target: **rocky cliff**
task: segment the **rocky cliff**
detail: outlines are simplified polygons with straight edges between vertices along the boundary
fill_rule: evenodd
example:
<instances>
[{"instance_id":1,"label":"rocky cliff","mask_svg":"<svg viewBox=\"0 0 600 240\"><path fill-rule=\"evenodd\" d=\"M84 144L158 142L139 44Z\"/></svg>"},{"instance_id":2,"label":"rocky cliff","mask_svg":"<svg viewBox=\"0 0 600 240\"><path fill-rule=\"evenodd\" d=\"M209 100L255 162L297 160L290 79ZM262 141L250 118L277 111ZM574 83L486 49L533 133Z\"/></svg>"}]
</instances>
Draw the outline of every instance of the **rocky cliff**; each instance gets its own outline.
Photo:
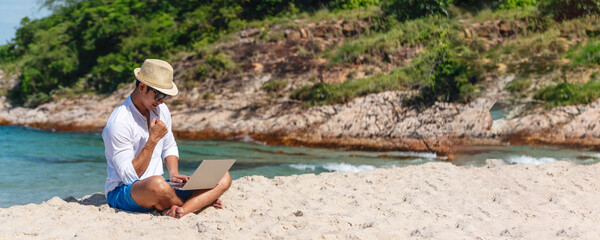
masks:
<instances>
[{"instance_id":1,"label":"rocky cliff","mask_svg":"<svg viewBox=\"0 0 600 240\"><path fill-rule=\"evenodd\" d=\"M504 117L493 121L489 111L496 102L506 99L506 86L513 80L508 76L490 75L485 83L486 87L480 97L466 104L439 102L424 110L405 105L403 99L415 93L411 91L388 91L357 98L343 104L309 107L290 99L287 93L310 81L331 82L343 82L350 78L359 78L389 71L389 67L380 65L375 61L359 61L351 65L331 65L317 54L331 46L370 30L367 24L332 21L306 24L302 27L288 28L276 25L271 27L270 33L281 33L281 39L256 40L265 29L251 29L239 32L235 40L217 47L219 51L227 54L237 65L236 70L221 74L214 72L200 76L197 69L206 61L200 56L189 56L173 62L176 81L181 88L180 94L167 102L172 112L174 131L179 139L233 139L249 137L264 143L370 150L398 150L429 151L451 156L452 150L461 145L519 143L573 145L578 146L596 146L600 139L600 129L595 120L600 116L600 101L584 106L561 107L550 110L521 103L507 108ZM60 131L89 130L101 130L113 109L125 100L133 89L133 83L109 95L81 95L74 98L61 98L31 109L11 105L5 97L0 97L0 125L20 125ZM465 29L465 39L470 38L474 31L485 32L490 36L486 46L500 43L503 37L510 36L511 30L500 22ZM393 56L386 56L399 64L408 61L420 51L419 46L397 49ZM265 91L265 84L282 79L288 83L275 91ZM0 86L14 84L15 76L0 75Z\"/></svg>"}]
</instances>

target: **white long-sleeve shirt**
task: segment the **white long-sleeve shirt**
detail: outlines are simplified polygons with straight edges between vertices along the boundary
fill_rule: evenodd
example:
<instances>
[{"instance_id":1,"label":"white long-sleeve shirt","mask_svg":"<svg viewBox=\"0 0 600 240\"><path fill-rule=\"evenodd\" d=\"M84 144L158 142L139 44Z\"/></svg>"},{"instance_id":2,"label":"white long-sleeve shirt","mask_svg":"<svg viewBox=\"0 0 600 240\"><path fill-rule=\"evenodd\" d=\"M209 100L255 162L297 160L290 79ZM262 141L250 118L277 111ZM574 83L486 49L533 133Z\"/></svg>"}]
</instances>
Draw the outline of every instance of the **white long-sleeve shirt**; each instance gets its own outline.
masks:
<instances>
[{"instance_id":1,"label":"white long-sleeve shirt","mask_svg":"<svg viewBox=\"0 0 600 240\"><path fill-rule=\"evenodd\" d=\"M163 174L163 159L171 155L178 157L178 149L171 128L171 115L169 109L165 104L161 104L156 107L154 111L150 111L150 119L157 118L164 122L168 129L168 133L158 142L154 150L149 164L146 170L141 177L138 177L132 163L133 159L140 154L149 137L149 133L148 122L145 116L140 113L133 103L130 96L120 105L113 111L103 130L102 135L105 147L105 154L107 161L107 175L105 186L105 195L118 186L124 184L130 184L138 180L144 179L153 176Z\"/></svg>"}]
</instances>

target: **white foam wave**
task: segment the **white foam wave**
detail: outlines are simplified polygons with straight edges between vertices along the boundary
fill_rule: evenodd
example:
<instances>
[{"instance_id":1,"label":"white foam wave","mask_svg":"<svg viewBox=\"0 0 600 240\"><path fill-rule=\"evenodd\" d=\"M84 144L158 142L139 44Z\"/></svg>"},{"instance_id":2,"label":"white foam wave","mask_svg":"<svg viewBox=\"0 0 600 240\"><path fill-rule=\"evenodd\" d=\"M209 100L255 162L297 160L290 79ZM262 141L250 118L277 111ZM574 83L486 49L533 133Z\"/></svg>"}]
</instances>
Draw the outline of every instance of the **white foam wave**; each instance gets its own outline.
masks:
<instances>
[{"instance_id":1,"label":"white foam wave","mask_svg":"<svg viewBox=\"0 0 600 240\"><path fill-rule=\"evenodd\" d=\"M353 165L346 163L325 163L323 164L290 164L289 166L292 168L304 171L311 170L309 171L314 171L318 168L324 169L328 171L341 172L358 172L368 170L372 170L377 167L370 165Z\"/></svg>"},{"instance_id":2,"label":"white foam wave","mask_svg":"<svg viewBox=\"0 0 600 240\"><path fill-rule=\"evenodd\" d=\"M250 143L260 145L267 145L265 144L267 143L258 141L247 135L242 135L244 136L239 136L228 138L228 140L233 140L242 142L246 143Z\"/></svg>"},{"instance_id":3,"label":"white foam wave","mask_svg":"<svg viewBox=\"0 0 600 240\"><path fill-rule=\"evenodd\" d=\"M418 158L413 160L412 159L409 163L413 164L417 164L426 162L427 160L428 159ZM392 167L395 167L395 165L392 165Z\"/></svg>"},{"instance_id":4,"label":"white foam wave","mask_svg":"<svg viewBox=\"0 0 600 240\"><path fill-rule=\"evenodd\" d=\"M371 170L375 169L375 166L369 165L361 165L355 166L350 164L344 163L327 163L323 165L323 169L324 168L330 171L345 172L358 172L366 170Z\"/></svg>"},{"instance_id":5,"label":"white foam wave","mask_svg":"<svg viewBox=\"0 0 600 240\"><path fill-rule=\"evenodd\" d=\"M515 156L511 157L506 161L511 164L537 165L541 164L546 163L556 162L558 160L554 158L545 157L539 158L523 155L520 156Z\"/></svg>"},{"instance_id":6,"label":"white foam wave","mask_svg":"<svg viewBox=\"0 0 600 240\"><path fill-rule=\"evenodd\" d=\"M430 159L434 159L437 158L437 154L436 153L424 152L417 152L409 151L407 152L395 152L392 154L389 155L394 156L398 156L417 157Z\"/></svg>"},{"instance_id":7,"label":"white foam wave","mask_svg":"<svg viewBox=\"0 0 600 240\"><path fill-rule=\"evenodd\" d=\"M308 164L290 164L289 166L292 168L305 171L305 170L309 170L313 171L315 170L317 166L316 165Z\"/></svg>"}]
</instances>

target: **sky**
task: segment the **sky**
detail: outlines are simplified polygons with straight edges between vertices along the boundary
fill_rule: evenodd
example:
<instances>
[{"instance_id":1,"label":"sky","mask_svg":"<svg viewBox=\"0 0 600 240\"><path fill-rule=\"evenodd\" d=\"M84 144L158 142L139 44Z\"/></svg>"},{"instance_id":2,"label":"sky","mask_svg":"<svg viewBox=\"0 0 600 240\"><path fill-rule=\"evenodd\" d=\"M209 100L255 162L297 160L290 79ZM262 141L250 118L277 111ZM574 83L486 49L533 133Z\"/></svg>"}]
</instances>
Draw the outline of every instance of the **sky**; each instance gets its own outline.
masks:
<instances>
[{"instance_id":1,"label":"sky","mask_svg":"<svg viewBox=\"0 0 600 240\"><path fill-rule=\"evenodd\" d=\"M51 13L46 9L39 10L38 0L0 0L0 45L3 45L15 37L16 29L20 24L21 19L26 16L32 19L38 19L46 16Z\"/></svg>"}]
</instances>

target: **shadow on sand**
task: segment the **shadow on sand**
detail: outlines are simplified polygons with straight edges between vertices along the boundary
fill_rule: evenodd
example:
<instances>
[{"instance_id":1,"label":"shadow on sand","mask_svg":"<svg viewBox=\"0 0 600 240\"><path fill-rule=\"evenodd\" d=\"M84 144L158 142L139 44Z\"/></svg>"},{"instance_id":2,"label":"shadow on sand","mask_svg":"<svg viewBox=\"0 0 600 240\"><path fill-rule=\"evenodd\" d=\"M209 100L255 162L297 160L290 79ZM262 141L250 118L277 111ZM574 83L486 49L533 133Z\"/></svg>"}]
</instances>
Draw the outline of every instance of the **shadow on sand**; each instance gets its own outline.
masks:
<instances>
[{"instance_id":1,"label":"shadow on sand","mask_svg":"<svg viewBox=\"0 0 600 240\"><path fill-rule=\"evenodd\" d=\"M84 205L90 205L98 207L102 205L107 203L106 200L105 195L100 193L96 193L91 195L81 198L83 199L78 199L72 196L70 196L64 199L63 200L67 202L75 202Z\"/></svg>"}]
</instances>

